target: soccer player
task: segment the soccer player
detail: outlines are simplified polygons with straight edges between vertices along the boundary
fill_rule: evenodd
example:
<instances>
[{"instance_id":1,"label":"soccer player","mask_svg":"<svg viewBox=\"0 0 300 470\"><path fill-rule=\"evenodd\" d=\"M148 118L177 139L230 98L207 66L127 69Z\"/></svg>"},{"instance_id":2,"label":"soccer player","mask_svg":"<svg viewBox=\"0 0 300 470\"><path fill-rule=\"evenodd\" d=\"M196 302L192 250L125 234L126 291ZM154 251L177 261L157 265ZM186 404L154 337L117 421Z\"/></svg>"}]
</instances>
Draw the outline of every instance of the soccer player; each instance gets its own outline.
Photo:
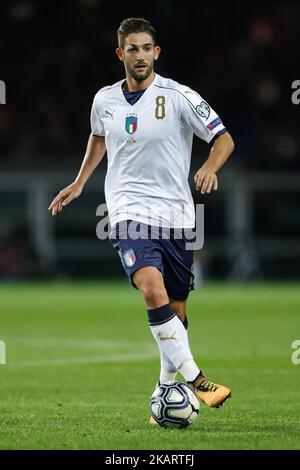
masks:
<instances>
[{"instance_id":1,"label":"soccer player","mask_svg":"<svg viewBox=\"0 0 300 470\"><path fill-rule=\"evenodd\" d=\"M141 18L128 18L123 21L118 30L118 47L115 52L124 65L126 78L103 88L95 96L91 113L91 131L82 165L75 181L58 193L49 208L54 216L80 194L89 177L100 163L107 151L108 165L105 183L105 195L112 232L111 241L120 256L124 268L131 282L143 295L148 314L149 325L159 348L161 363L159 382L174 381L178 370L198 397L210 407L219 407L231 395L230 388L209 381L194 360L190 349L187 332L186 302L193 283L192 265L193 261L193 251L187 249L185 234L179 240L175 235L175 229L192 229L195 224L194 206L188 181L193 134L212 144L208 158L194 176L196 188L202 195L218 188L217 173L234 149L233 141L218 115L198 93L174 80L162 77L154 72L154 62L159 58L160 48L157 44L155 30L148 20ZM133 223L143 236L137 238L131 234L130 227ZM164 236L164 229L169 229L169 237ZM155 236L151 236L153 227L157 229Z\"/></svg>"}]
</instances>

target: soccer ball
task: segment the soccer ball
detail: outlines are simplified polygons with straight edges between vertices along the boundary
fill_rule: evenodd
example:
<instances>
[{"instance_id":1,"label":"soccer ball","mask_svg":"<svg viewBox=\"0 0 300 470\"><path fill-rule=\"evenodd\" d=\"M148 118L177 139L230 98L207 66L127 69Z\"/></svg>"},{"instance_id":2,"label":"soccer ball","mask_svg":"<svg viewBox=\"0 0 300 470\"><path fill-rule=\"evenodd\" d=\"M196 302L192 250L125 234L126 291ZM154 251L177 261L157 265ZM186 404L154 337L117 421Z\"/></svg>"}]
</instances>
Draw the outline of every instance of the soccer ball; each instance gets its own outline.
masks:
<instances>
[{"instance_id":1,"label":"soccer ball","mask_svg":"<svg viewBox=\"0 0 300 470\"><path fill-rule=\"evenodd\" d=\"M163 427L173 427L182 428L186 427L194 422L198 416L200 405L196 396L192 390L185 384L180 382L175 381L173 382L167 382L157 387L151 397L150 406L152 416L159 425Z\"/></svg>"}]
</instances>

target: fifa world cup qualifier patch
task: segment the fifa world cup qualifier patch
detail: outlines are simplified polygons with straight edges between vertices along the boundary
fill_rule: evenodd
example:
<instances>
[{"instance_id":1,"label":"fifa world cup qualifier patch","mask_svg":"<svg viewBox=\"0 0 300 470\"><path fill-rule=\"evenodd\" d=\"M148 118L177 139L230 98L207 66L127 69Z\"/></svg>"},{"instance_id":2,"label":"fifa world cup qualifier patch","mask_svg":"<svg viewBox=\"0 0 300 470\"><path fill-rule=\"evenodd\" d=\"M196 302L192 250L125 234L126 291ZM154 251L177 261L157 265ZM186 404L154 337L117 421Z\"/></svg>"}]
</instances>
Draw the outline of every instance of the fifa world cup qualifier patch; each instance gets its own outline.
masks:
<instances>
[{"instance_id":1,"label":"fifa world cup qualifier patch","mask_svg":"<svg viewBox=\"0 0 300 470\"><path fill-rule=\"evenodd\" d=\"M196 110L199 115L207 120L210 115L210 108L208 104L204 101L200 101L202 102L200 104L196 106Z\"/></svg>"},{"instance_id":2,"label":"fifa world cup qualifier patch","mask_svg":"<svg viewBox=\"0 0 300 470\"><path fill-rule=\"evenodd\" d=\"M122 255L124 262L127 267L132 267L134 264L136 260L136 257L134 253L133 249L128 249L130 250L126 250Z\"/></svg>"}]
</instances>

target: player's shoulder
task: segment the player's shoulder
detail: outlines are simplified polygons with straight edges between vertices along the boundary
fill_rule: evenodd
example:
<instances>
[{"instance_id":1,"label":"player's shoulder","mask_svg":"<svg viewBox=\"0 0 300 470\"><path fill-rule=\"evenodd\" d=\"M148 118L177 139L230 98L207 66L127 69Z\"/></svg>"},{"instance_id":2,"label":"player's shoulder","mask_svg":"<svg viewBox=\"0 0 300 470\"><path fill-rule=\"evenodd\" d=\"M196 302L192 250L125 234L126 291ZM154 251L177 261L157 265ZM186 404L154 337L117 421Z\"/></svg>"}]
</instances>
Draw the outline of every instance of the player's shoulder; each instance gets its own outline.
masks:
<instances>
[{"instance_id":1,"label":"player's shoulder","mask_svg":"<svg viewBox=\"0 0 300 470\"><path fill-rule=\"evenodd\" d=\"M95 95L94 100L97 101L101 100L116 93L124 80L125 79L123 79L111 85L105 86L99 89L99 90Z\"/></svg>"},{"instance_id":2,"label":"player's shoulder","mask_svg":"<svg viewBox=\"0 0 300 470\"><path fill-rule=\"evenodd\" d=\"M209 109L210 109L208 104L202 97L199 93L188 86L175 81L175 80L159 77L159 80L157 80L157 86L162 89L168 90L170 89L177 97L177 103L182 106L186 109L192 109L202 116L201 112L206 115Z\"/></svg>"},{"instance_id":3,"label":"player's shoulder","mask_svg":"<svg viewBox=\"0 0 300 470\"><path fill-rule=\"evenodd\" d=\"M155 83L155 87L163 89L168 90L175 95L181 95L187 98L188 94L195 93L189 86L180 83L170 78L166 78L159 75L158 75Z\"/></svg>"}]
</instances>

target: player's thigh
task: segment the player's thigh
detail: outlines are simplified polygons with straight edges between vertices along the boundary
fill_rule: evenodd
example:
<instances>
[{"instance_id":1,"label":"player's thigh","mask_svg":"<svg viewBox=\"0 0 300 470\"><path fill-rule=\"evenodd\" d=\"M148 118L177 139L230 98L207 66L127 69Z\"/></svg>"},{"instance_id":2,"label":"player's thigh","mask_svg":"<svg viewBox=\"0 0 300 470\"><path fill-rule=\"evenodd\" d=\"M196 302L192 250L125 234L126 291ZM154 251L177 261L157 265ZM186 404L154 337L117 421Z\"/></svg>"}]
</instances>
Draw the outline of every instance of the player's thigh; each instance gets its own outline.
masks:
<instances>
[{"instance_id":1,"label":"player's thigh","mask_svg":"<svg viewBox=\"0 0 300 470\"><path fill-rule=\"evenodd\" d=\"M165 288L164 281L162 274L159 269L153 266L146 266L148 267L143 267L134 272L132 276L132 280L135 286L140 290L144 297L148 308L158 308L169 303L169 300L167 292Z\"/></svg>"},{"instance_id":2,"label":"player's thigh","mask_svg":"<svg viewBox=\"0 0 300 470\"><path fill-rule=\"evenodd\" d=\"M185 240L171 240L163 241L164 254L163 252L164 264L164 279L167 292L170 299L182 302L187 300L190 292L194 287L193 281L194 277L192 270L193 260L193 252L185 249ZM181 312L184 304L174 304Z\"/></svg>"},{"instance_id":3,"label":"player's thigh","mask_svg":"<svg viewBox=\"0 0 300 470\"><path fill-rule=\"evenodd\" d=\"M118 224L114 229L114 236L110 236L110 241L118 253L124 269L133 287L138 288L133 279L135 273L146 267L155 267L159 272L163 272L163 264L161 250L157 243L148 236L148 227L143 224L139 224L142 228L144 237L134 237L133 239L130 229L130 225L131 221L123 221L126 223ZM139 277L144 285L147 280L152 282L154 277L150 271L150 275L143 275L140 272ZM156 273L155 280L156 283L161 282L161 274L160 276L154 271ZM145 271L146 274L149 271Z\"/></svg>"}]
</instances>

